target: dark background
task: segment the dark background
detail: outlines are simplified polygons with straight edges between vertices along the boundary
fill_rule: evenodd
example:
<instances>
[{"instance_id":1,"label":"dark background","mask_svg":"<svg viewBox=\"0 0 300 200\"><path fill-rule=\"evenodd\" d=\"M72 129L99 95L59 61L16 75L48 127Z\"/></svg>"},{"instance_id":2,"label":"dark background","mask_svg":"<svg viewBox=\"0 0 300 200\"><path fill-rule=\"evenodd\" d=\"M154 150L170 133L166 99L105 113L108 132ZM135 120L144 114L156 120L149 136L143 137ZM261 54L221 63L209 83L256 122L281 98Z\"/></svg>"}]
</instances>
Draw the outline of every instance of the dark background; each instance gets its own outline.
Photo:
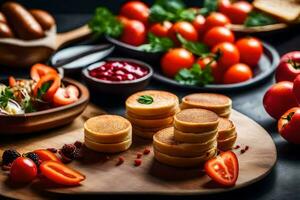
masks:
<instances>
[{"instance_id":1,"label":"dark background","mask_svg":"<svg viewBox=\"0 0 300 200\"><path fill-rule=\"evenodd\" d=\"M245 114L255 120L267 130L273 138L277 148L278 156L278 162L270 174L264 179L248 187L235 191L223 194L201 197L197 196L187 197L150 196L151 198L164 199L230 199L234 198L245 199L262 199L266 200L273 199L300 199L299 189L300 185L300 146L296 146L289 144L278 135L276 128L276 122L267 115L262 105L262 99L265 92L274 81L272 77L261 85L251 89L227 93L233 100L233 107L237 110ZM49 11L54 14L57 21L59 32L66 31L84 24L90 17L93 12L95 7L100 6L107 6L115 12L117 12L119 7L123 0L31 0L22 0L18 1L29 8L41 8ZM278 32L259 36L263 40L273 45L281 55L290 51L300 50L300 27L295 27L288 30ZM123 112L123 103L115 101L114 103L110 102L98 102L99 106L106 109L109 112L119 114ZM166 86L160 83L152 81L150 88L162 89L171 91L180 96L182 96L192 92ZM121 199L140 199L145 197L137 196L122 196ZM193 5L202 5L200 0L185 1ZM94 197L98 199L118 198L118 196L111 196L109 197ZM6 75L0 71L1 77ZM84 197L77 197L80 199L86 198ZM153 1L144 1L148 3Z\"/></svg>"}]
</instances>

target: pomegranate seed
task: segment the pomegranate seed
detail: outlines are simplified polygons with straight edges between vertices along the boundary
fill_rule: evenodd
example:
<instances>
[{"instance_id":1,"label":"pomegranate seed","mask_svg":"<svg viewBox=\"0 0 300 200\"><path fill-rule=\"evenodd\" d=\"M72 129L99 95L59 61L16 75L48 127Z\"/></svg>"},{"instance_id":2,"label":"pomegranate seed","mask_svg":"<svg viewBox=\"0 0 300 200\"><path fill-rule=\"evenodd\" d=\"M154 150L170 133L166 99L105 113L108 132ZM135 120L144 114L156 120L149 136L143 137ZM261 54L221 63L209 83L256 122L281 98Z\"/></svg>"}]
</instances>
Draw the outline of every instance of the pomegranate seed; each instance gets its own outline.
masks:
<instances>
[{"instance_id":1,"label":"pomegranate seed","mask_svg":"<svg viewBox=\"0 0 300 200\"><path fill-rule=\"evenodd\" d=\"M150 153L150 149L146 148L145 148L143 152L144 155L148 155Z\"/></svg>"},{"instance_id":2,"label":"pomegranate seed","mask_svg":"<svg viewBox=\"0 0 300 200\"><path fill-rule=\"evenodd\" d=\"M245 148L246 152L249 148L249 146L246 146Z\"/></svg>"},{"instance_id":3,"label":"pomegranate seed","mask_svg":"<svg viewBox=\"0 0 300 200\"><path fill-rule=\"evenodd\" d=\"M241 149L240 153L241 151L241 154L245 153L245 149Z\"/></svg>"},{"instance_id":4,"label":"pomegranate seed","mask_svg":"<svg viewBox=\"0 0 300 200\"><path fill-rule=\"evenodd\" d=\"M118 166L124 163L124 157L121 157L121 155L118 159L118 163L117 161L116 166Z\"/></svg>"},{"instance_id":5,"label":"pomegranate seed","mask_svg":"<svg viewBox=\"0 0 300 200\"><path fill-rule=\"evenodd\" d=\"M137 156L138 159L142 157L142 153L139 152L138 151Z\"/></svg>"},{"instance_id":6,"label":"pomegranate seed","mask_svg":"<svg viewBox=\"0 0 300 200\"><path fill-rule=\"evenodd\" d=\"M142 162L142 160L140 159L135 159L134 162L135 167L136 166L140 166Z\"/></svg>"}]
</instances>

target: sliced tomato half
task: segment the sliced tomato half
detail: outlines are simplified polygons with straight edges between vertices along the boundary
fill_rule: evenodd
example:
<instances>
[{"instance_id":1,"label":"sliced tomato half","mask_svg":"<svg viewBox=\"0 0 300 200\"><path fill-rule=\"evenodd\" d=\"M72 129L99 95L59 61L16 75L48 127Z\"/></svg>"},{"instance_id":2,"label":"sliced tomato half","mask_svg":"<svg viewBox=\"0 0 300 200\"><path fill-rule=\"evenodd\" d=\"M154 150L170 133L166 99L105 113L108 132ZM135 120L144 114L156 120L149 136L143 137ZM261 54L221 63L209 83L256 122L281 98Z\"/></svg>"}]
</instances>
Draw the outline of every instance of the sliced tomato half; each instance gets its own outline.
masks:
<instances>
[{"instance_id":1,"label":"sliced tomato half","mask_svg":"<svg viewBox=\"0 0 300 200\"><path fill-rule=\"evenodd\" d=\"M42 64L38 63L36 64L31 67L30 75L33 80L37 82L38 82L41 78L42 77L48 74L53 74L57 75L58 74L56 70L53 68L49 66Z\"/></svg>"},{"instance_id":2,"label":"sliced tomato half","mask_svg":"<svg viewBox=\"0 0 300 200\"><path fill-rule=\"evenodd\" d=\"M43 99L49 102L52 102L53 98L54 95L59 88L61 84L61 79L58 74L48 74L44 76L39 80L34 88L33 93L35 97L38 97L39 95L39 90L41 90L44 84L50 83L49 88L45 91L43 92L46 92L42 94L42 99Z\"/></svg>"},{"instance_id":3,"label":"sliced tomato half","mask_svg":"<svg viewBox=\"0 0 300 200\"><path fill-rule=\"evenodd\" d=\"M231 151L227 151L222 153L215 158L208 160L205 164L205 170L207 174L211 179L220 184L223 186L227 186L229 187L235 185L236 182L238 177L239 171L239 167L238 160L235 154Z\"/></svg>"},{"instance_id":4,"label":"sliced tomato half","mask_svg":"<svg viewBox=\"0 0 300 200\"><path fill-rule=\"evenodd\" d=\"M36 153L41 161L43 162L46 161L50 161L61 162L59 158L53 153L45 149L37 149L39 150L35 150L34 153Z\"/></svg>"},{"instance_id":5,"label":"sliced tomato half","mask_svg":"<svg viewBox=\"0 0 300 200\"><path fill-rule=\"evenodd\" d=\"M72 85L70 85L65 88L59 88L56 92L53 98L53 101L54 105L59 106L61 106L71 104L77 101L79 96L79 92L78 88Z\"/></svg>"}]
</instances>

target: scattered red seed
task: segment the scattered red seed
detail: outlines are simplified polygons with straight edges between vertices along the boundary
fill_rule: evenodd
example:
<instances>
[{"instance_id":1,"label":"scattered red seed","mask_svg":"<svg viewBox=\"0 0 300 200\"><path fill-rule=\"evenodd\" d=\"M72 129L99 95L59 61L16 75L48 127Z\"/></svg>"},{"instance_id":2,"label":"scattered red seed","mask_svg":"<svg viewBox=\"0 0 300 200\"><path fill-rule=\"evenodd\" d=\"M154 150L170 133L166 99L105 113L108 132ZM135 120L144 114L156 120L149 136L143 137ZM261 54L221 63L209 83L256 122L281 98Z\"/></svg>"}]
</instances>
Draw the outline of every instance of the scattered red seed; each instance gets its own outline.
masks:
<instances>
[{"instance_id":1,"label":"scattered red seed","mask_svg":"<svg viewBox=\"0 0 300 200\"><path fill-rule=\"evenodd\" d=\"M246 146L245 148L246 152L249 148L249 146Z\"/></svg>"},{"instance_id":2,"label":"scattered red seed","mask_svg":"<svg viewBox=\"0 0 300 200\"><path fill-rule=\"evenodd\" d=\"M58 150L55 148L47 148L47 150L53 153L57 153Z\"/></svg>"},{"instance_id":3,"label":"scattered red seed","mask_svg":"<svg viewBox=\"0 0 300 200\"><path fill-rule=\"evenodd\" d=\"M140 159L135 159L134 162L135 167L136 166L140 166L142 162L142 160Z\"/></svg>"},{"instance_id":4,"label":"scattered red seed","mask_svg":"<svg viewBox=\"0 0 300 200\"><path fill-rule=\"evenodd\" d=\"M121 155L118 159L118 163L117 161L116 166L118 166L124 163L124 157L121 157Z\"/></svg>"},{"instance_id":5,"label":"scattered red seed","mask_svg":"<svg viewBox=\"0 0 300 200\"><path fill-rule=\"evenodd\" d=\"M144 155L147 155L151 152L150 149L146 148L145 148L143 152Z\"/></svg>"},{"instance_id":6,"label":"scattered red seed","mask_svg":"<svg viewBox=\"0 0 300 200\"><path fill-rule=\"evenodd\" d=\"M143 154L139 152L137 154L137 159L141 158Z\"/></svg>"},{"instance_id":7,"label":"scattered red seed","mask_svg":"<svg viewBox=\"0 0 300 200\"><path fill-rule=\"evenodd\" d=\"M239 149L240 147L240 145L237 145L233 148L235 149Z\"/></svg>"},{"instance_id":8,"label":"scattered red seed","mask_svg":"<svg viewBox=\"0 0 300 200\"><path fill-rule=\"evenodd\" d=\"M241 154L245 153L245 149L242 149L240 150Z\"/></svg>"}]
</instances>

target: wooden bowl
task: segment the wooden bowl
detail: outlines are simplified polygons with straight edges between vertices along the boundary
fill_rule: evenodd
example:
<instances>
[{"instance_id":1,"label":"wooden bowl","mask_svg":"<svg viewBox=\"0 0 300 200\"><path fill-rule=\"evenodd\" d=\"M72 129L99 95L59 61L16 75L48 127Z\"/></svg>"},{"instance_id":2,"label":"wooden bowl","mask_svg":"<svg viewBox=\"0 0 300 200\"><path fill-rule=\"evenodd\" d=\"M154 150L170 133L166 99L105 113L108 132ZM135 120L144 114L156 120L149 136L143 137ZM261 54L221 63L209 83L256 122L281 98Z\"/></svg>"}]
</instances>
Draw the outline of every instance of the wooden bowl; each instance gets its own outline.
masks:
<instances>
[{"instance_id":1,"label":"wooden bowl","mask_svg":"<svg viewBox=\"0 0 300 200\"><path fill-rule=\"evenodd\" d=\"M72 84L78 88L80 92L80 97L77 102L69 105L58 107L36 112L24 114L14 115L0 115L0 135L15 134L23 134L41 131L43 130L50 129L65 125L72 122L73 120L83 112L87 105L89 101L89 91L85 86L78 82L71 79L64 78L62 82L66 85Z\"/></svg>"}]
</instances>

